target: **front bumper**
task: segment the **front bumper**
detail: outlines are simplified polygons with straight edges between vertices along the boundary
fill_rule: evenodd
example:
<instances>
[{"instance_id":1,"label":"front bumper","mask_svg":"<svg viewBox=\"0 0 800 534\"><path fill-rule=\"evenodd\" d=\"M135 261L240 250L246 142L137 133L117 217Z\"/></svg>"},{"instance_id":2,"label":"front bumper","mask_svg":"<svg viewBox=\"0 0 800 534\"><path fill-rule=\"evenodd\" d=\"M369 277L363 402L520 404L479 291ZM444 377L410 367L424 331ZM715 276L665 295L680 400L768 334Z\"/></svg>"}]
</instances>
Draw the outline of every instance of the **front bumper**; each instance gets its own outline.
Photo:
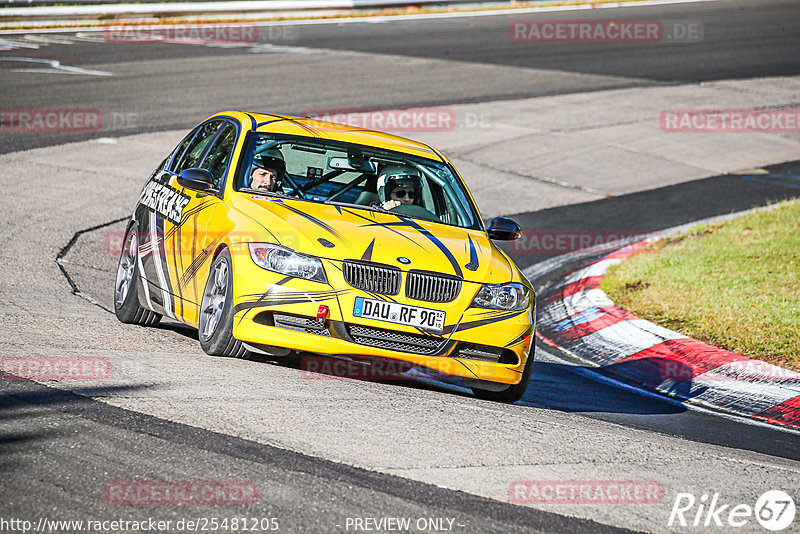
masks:
<instances>
[{"instance_id":1,"label":"front bumper","mask_svg":"<svg viewBox=\"0 0 800 534\"><path fill-rule=\"evenodd\" d=\"M446 310L445 330L439 335L414 328L353 316L353 305L356 297L374 298L378 297L350 287L343 279L340 267L334 262L323 260L330 285L284 276L261 269L250 260L248 251L234 255L234 303L233 336L246 343L273 346L321 354L385 358L407 362L453 376L505 384L518 384L530 353L534 324L533 301L527 310L512 312L469 308L469 304L479 288L479 284L464 282L460 296L454 302L438 305L427 302L406 302L410 305ZM320 306L327 306L330 311L322 324L315 320ZM388 297L400 301L400 296Z\"/></svg>"}]
</instances>

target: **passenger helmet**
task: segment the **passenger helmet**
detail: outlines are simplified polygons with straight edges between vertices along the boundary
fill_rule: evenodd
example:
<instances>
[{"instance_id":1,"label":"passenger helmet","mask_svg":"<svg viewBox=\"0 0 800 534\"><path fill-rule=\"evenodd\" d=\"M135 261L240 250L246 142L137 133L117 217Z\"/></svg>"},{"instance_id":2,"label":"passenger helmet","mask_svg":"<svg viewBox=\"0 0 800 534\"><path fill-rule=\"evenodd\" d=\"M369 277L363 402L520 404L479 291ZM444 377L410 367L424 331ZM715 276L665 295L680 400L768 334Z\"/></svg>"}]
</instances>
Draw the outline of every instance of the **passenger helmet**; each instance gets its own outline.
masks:
<instances>
[{"instance_id":1,"label":"passenger helmet","mask_svg":"<svg viewBox=\"0 0 800 534\"><path fill-rule=\"evenodd\" d=\"M398 186L414 187L419 193L422 184L420 174L418 170L412 167L404 165L387 165L380 171L377 181L378 195L382 203L390 199L390 194L393 189Z\"/></svg>"}]
</instances>

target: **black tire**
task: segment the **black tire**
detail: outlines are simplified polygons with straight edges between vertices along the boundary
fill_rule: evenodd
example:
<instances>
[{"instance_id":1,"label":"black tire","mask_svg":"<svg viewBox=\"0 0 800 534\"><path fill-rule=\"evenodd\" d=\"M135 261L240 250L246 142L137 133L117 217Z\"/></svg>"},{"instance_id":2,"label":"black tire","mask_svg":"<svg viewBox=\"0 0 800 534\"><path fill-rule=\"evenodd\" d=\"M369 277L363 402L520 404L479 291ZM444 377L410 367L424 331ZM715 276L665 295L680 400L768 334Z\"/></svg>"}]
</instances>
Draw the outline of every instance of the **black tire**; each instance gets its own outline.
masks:
<instances>
[{"instance_id":1,"label":"black tire","mask_svg":"<svg viewBox=\"0 0 800 534\"><path fill-rule=\"evenodd\" d=\"M474 387L471 388L475 397L496 402L500 402L513 403L521 399L527 389L532 371L534 359L535 346L532 344L529 356L522 374L522 378L518 384L513 385L506 389L501 391L494 391L486 390Z\"/></svg>"},{"instance_id":2,"label":"black tire","mask_svg":"<svg viewBox=\"0 0 800 534\"><path fill-rule=\"evenodd\" d=\"M126 232L120 256L114 291L114 306L115 314L120 321L127 324L133 324L141 326L154 326L161 320L161 315L140 305L138 298L139 286L141 282L138 266L138 237L134 224ZM127 283L127 287L122 286Z\"/></svg>"},{"instance_id":3,"label":"black tire","mask_svg":"<svg viewBox=\"0 0 800 534\"><path fill-rule=\"evenodd\" d=\"M233 301L232 263L230 253L227 248L219 253L212 264L201 301L198 332L201 348L209 355L229 357L244 358L250 354L240 341L234 338L232 334L233 322ZM223 289L222 284L223 277L225 282ZM223 269L225 274L220 274Z\"/></svg>"}]
</instances>

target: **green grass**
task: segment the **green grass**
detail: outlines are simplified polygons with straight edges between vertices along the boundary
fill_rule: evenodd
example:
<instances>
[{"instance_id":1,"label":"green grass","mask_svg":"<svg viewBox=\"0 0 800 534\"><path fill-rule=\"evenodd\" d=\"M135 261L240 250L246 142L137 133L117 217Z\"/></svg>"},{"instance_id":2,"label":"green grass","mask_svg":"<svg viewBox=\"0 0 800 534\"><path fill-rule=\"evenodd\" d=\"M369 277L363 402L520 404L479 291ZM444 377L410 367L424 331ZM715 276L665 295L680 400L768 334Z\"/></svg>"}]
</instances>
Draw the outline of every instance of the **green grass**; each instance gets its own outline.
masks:
<instances>
[{"instance_id":1,"label":"green grass","mask_svg":"<svg viewBox=\"0 0 800 534\"><path fill-rule=\"evenodd\" d=\"M773 209L760 211L724 224L698 227L682 235L656 243L609 270L601 286L615 303L641 317L704 342L741 354L800 371L800 201L783 202Z\"/></svg>"}]
</instances>

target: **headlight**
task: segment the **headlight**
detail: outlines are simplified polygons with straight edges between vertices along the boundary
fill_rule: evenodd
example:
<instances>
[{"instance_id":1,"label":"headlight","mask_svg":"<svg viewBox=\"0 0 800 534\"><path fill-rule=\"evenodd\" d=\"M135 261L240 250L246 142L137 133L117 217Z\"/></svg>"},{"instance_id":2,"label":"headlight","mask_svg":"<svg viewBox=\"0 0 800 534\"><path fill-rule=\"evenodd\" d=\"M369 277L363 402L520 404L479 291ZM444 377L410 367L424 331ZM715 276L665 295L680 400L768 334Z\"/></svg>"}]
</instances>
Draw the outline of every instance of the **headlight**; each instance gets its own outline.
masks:
<instances>
[{"instance_id":1,"label":"headlight","mask_svg":"<svg viewBox=\"0 0 800 534\"><path fill-rule=\"evenodd\" d=\"M265 269L289 276L307 279L318 282L327 283L322 263L318 258L302 255L288 248L273 244L265 243L249 243L249 249L252 260L259 266Z\"/></svg>"},{"instance_id":2,"label":"headlight","mask_svg":"<svg viewBox=\"0 0 800 534\"><path fill-rule=\"evenodd\" d=\"M530 293L528 288L518 283L508 283L495 285L489 284L484 284L472 302L472 306L482 308L486 308L504 310L522 310L528 307L530 299Z\"/></svg>"}]
</instances>

